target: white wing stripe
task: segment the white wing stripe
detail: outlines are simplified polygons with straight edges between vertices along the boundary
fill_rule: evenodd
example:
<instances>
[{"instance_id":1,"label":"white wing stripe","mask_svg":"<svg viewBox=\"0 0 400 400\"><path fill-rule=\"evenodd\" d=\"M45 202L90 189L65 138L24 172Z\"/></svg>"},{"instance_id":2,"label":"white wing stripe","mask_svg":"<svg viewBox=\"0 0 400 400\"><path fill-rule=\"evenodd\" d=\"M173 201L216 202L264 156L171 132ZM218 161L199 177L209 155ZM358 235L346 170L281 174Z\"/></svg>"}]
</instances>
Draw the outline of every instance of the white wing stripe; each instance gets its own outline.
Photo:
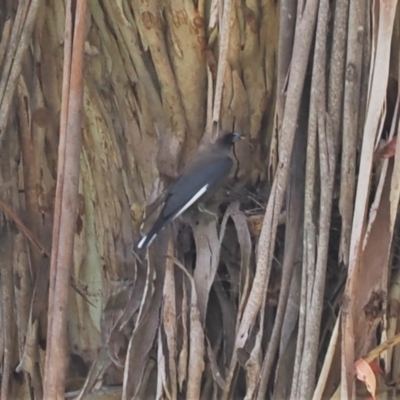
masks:
<instances>
[{"instance_id":1,"label":"white wing stripe","mask_svg":"<svg viewBox=\"0 0 400 400\"><path fill-rule=\"evenodd\" d=\"M174 219L178 217L192 205L207 191L209 184L207 184L201 188L181 209L175 216ZM141 249L147 239L147 235L145 235L140 241L138 245L137 244L138 249ZM157 236L157 234L154 234L149 241L147 245L148 246L150 246Z\"/></svg>"},{"instance_id":2,"label":"white wing stripe","mask_svg":"<svg viewBox=\"0 0 400 400\"><path fill-rule=\"evenodd\" d=\"M149 247L153 242L156 238L158 234L154 234L148 243L147 247L148 246Z\"/></svg>"},{"instance_id":3,"label":"white wing stripe","mask_svg":"<svg viewBox=\"0 0 400 400\"><path fill-rule=\"evenodd\" d=\"M174 219L178 217L185 211L193 204L207 191L209 184L207 184L204 186L190 199L175 216Z\"/></svg>"},{"instance_id":4,"label":"white wing stripe","mask_svg":"<svg viewBox=\"0 0 400 400\"><path fill-rule=\"evenodd\" d=\"M143 245L147 238L147 235L144 235L146 236L142 236L144 237L142 238L137 246L138 249L141 249Z\"/></svg>"}]
</instances>

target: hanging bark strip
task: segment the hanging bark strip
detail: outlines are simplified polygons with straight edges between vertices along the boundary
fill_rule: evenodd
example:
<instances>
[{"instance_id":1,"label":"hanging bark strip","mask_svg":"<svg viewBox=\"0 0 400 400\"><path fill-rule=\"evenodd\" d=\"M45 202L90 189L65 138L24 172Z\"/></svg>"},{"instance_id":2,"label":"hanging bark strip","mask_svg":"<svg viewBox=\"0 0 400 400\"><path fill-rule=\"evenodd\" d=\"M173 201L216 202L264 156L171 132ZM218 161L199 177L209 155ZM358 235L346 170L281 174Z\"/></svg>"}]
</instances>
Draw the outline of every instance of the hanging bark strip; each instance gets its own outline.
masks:
<instances>
[{"instance_id":1,"label":"hanging bark strip","mask_svg":"<svg viewBox=\"0 0 400 400\"><path fill-rule=\"evenodd\" d=\"M358 180L355 203L350 245L348 278L345 291L342 309L342 345L341 398L355 399L354 370L354 362L358 357L356 345L360 338L356 336L361 322L355 309L360 301L360 293L365 293L369 288L365 286L364 279L366 272L366 267L362 265L365 248L370 233L367 229L366 220L371 182L374 147L377 139L383 130L383 120L386 114L386 89L388 84L391 37L392 39L397 4L396 0L379 2L379 13L373 12L374 22L377 30L372 49L372 64L368 98L368 104L363 137L360 164L361 175Z\"/></svg>"},{"instance_id":2,"label":"hanging bark strip","mask_svg":"<svg viewBox=\"0 0 400 400\"><path fill-rule=\"evenodd\" d=\"M21 72L22 63L31 38L36 19L36 17L40 4L40 0L35 0L31 2L20 2L7 49L1 76L0 85L0 138L3 138L8 121L17 82ZM5 42L2 42L2 58L4 49L6 46Z\"/></svg>"},{"instance_id":3,"label":"hanging bark strip","mask_svg":"<svg viewBox=\"0 0 400 400\"><path fill-rule=\"evenodd\" d=\"M73 252L75 225L77 214L78 197L79 165L81 146L81 124L82 110L84 49L85 35L86 1L82 0L76 3L75 20L72 25L71 1L67 2L66 10L64 62L60 132L57 184L55 204L50 279L49 309L44 387L44 399L64 399L65 374L67 361L66 337L67 325L67 310L71 267Z\"/></svg>"}]
</instances>

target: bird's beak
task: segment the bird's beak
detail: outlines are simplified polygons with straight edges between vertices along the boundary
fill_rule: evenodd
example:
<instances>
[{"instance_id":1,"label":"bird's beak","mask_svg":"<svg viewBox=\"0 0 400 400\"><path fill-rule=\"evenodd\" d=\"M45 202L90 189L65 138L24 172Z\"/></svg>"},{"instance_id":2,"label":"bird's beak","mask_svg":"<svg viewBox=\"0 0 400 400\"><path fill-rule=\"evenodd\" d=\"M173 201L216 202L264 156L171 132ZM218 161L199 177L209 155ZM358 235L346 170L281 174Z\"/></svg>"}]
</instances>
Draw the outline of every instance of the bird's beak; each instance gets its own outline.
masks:
<instances>
[{"instance_id":1,"label":"bird's beak","mask_svg":"<svg viewBox=\"0 0 400 400\"><path fill-rule=\"evenodd\" d=\"M244 139L244 136L237 132L234 132L233 141L234 143L242 139Z\"/></svg>"}]
</instances>

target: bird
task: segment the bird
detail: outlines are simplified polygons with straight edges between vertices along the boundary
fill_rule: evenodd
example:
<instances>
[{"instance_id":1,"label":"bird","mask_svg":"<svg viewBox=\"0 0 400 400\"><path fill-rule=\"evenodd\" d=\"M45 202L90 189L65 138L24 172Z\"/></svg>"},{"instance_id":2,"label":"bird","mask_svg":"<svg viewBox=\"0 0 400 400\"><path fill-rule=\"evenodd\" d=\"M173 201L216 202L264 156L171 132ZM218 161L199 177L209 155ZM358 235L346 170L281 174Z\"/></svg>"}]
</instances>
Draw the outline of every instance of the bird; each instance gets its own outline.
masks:
<instances>
[{"instance_id":1,"label":"bird","mask_svg":"<svg viewBox=\"0 0 400 400\"><path fill-rule=\"evenodd\" d=\"M166 191L164 198L164 202L160 213L154 224L147 234L142 237L137 246L138 249L146 248L152 244L162 229L196 203L210 198L220 187L228 176L234 163L232 157L232 148L235 142L241 139L242 135L236 132L229 132L217 139L215 143L210 144L196 153L190 162L186 165L177 179L170 186Z\"/></svg>"}]
</instances>

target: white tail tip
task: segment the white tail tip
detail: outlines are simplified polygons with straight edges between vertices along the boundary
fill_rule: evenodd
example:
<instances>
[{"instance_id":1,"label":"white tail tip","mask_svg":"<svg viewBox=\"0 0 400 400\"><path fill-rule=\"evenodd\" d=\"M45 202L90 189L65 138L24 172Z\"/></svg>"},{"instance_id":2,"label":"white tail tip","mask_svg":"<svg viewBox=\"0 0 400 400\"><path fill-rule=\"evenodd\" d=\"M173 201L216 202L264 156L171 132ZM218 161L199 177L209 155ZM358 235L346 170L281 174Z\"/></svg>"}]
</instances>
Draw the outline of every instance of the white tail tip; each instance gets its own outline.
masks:
<instances>
[{"instance_id":1,"label":"white tail tip","mask_svg":"<svg viewBox=\"0 0 400 400\"><path fill-rule=\"evenodd\" d=\"M139 249L141 249L146 241L147 239L147 235L145 235L140 241L137 247ZM151 245L156 238L157 236L157 234L154 234L148 242L147 245L147 247Z\"/></svg>"}]
</instances>

